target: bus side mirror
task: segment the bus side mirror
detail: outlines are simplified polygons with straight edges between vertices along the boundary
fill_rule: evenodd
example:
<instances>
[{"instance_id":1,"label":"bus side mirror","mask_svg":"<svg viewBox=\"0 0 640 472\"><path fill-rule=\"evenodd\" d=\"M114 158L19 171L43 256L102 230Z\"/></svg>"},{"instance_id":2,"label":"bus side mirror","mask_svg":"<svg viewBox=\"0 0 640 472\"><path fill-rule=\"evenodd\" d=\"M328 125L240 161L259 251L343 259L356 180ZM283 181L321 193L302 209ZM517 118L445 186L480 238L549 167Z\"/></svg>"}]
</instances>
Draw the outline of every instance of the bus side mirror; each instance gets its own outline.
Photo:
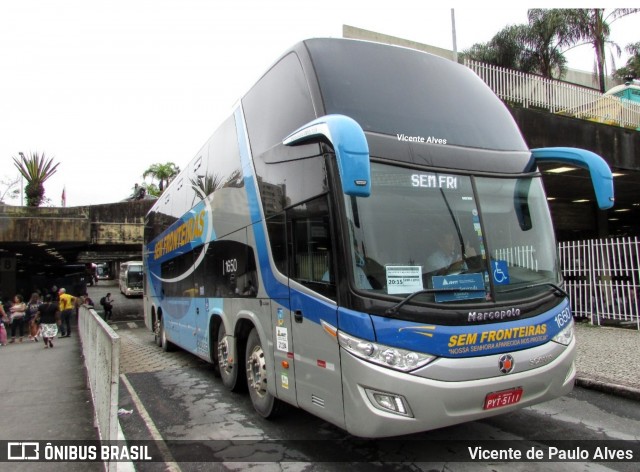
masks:
<instances>
[{"instance_id":1,"label":"bus side mirror","mask_svg":"<svg viewBox=\"0 0 640 472\"><path fill-rule=\"evenodd\" d=\"M370 165L368 144L364 132L358 123L353 119L343 115L326 115L310 122L296 130L283 140L283 144L289 146L320 139L328 141L334 149L337 161L343 192L347 195L354 196L369 197L371 189Z\"/></svg>"},{"instance_id":2,"label":"bus side mirror","mask_svg":"<svg viewBox=\"0 0 640 472\"><path fill-rule=\"evenodd\" d=\"M613 207L614 201L614 196L613 177L609 166L602 157L590 151L578 148L560 147L554 147L550 148L540 148L531 150L533 159L537 162L558 162L583 168L589 170L599 208L605 210Z\"/></svg>"}]
</instances>

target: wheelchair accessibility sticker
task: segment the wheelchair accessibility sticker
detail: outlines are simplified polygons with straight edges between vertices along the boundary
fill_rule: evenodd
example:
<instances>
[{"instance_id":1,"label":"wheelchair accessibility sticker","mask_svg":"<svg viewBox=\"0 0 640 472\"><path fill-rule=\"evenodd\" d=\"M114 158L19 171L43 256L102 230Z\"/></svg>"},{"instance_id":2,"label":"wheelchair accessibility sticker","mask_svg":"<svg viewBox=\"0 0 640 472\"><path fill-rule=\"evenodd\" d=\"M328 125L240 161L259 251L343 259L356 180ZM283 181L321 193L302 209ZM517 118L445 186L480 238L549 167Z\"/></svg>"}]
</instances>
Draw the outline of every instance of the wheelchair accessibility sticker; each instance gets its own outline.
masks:
<instances>
[{"instance_id":1,"label":"wheelchair accessibility sticker","mask_svg":"<svg viewBox=\"0 0 640 472\"><path fill-rule=\"evenodd\" d=\"M510 283L507 261L501 260L491 260L493 281L497 285L506 285Z\"/></svg>"}]
</instances>

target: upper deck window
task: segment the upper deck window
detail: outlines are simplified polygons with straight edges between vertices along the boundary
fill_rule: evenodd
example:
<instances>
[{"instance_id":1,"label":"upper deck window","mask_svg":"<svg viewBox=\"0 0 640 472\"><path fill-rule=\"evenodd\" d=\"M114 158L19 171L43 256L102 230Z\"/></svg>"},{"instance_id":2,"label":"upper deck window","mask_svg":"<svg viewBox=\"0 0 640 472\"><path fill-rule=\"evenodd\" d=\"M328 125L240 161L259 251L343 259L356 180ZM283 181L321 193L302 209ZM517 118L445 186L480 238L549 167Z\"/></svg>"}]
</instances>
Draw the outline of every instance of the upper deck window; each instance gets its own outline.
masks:
<instances>
[{"instance_id":1,"label":"upper deck window","mask_svg":"<svg viewBox=\"0 0 640 472\"><path fill-rule=\"evenodd\" d=\"M364 130L394 136L403 141L430 142L486 149L520 151L527 149L519 130L507 109L486 85L469 69L446 59L413 50L365 42L337 40L311 40L306 42L316 71L324 103L326 114L344 114L356 120Z\"/></svg>"},{"instance_id":2,"label":"upper deck window","mask_svg":"<svg viewBox=\"0 0 640 472\"><path fill-rule=\"evenodd\" d=\"M293 52L284 57L267 72L247 94L242 101L243 105L253 154L258 155L280 142L294 130L315 118L315 112L312 104L310 92L300 62Z\"/></svg>"}]
</instances>

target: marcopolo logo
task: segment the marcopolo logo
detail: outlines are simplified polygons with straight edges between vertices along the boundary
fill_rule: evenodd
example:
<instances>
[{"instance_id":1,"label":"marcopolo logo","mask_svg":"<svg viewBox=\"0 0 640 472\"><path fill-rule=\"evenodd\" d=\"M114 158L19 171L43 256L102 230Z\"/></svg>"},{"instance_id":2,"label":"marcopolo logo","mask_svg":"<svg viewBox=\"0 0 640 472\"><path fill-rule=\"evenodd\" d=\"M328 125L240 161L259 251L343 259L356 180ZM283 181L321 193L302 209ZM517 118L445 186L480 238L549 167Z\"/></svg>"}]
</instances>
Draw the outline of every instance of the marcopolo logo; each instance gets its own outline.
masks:
<instances>
[{"instance_id":1,"label":"marcopolo logo","mask_svg":"<svg viewBox=\"0 0 640 472\"><path fill-rule=\"evenodd\" d=\"M518 317L521 313L521 310L518 308L512 307L505 310L501 310L482 312L469 312L468 317L468 321L471 322L491 320L499 320Z\"/></svg>"}]
</instances>

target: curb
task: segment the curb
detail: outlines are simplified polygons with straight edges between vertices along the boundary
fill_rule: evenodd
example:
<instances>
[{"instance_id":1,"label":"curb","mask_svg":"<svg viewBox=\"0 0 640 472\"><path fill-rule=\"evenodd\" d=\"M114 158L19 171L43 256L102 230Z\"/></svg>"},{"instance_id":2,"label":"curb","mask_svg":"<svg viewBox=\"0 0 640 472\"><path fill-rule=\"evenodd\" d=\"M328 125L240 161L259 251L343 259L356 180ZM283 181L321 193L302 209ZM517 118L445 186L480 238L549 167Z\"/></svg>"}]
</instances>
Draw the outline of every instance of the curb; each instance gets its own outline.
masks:
<instances>
[{"instance_id":1,"label":"curb","mask_svg":"<svg viewBox=\"0 0 640 472\"><path fill-rule=\"evenodd\" d=\"M635 387L617 384L613 384L609 382L605 382L591 378L583 377L576 377L575 381L575 385L583 388L590 389L617 396L633 400L640 401L640 389Z\"/></svg>"}]
</instances>

